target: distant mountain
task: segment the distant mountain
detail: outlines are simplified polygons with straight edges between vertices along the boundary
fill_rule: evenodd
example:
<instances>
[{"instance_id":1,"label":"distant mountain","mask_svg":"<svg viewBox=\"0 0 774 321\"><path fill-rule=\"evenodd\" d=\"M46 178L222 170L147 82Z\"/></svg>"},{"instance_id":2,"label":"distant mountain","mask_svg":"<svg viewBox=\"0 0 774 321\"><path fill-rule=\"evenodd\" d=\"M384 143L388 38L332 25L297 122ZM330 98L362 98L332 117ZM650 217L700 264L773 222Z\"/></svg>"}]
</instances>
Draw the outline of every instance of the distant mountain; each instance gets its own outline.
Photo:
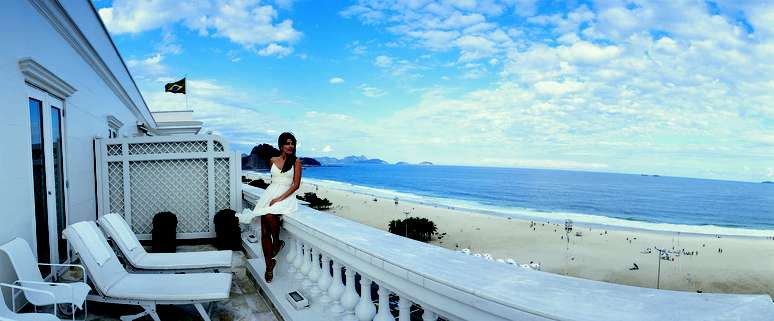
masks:
<instances>
[{"instance_id":1,"label":"distant mountain","mask_svg":"<svg viewBox=\"0 0 774 321\"><path fill-rule=\"evenodd\" d=\"M774 184L774 181L762 181L764 182L760 182L763 184Z\"/></svg>"},{"instance_id":2,"label":"distant mountain","mask_svg":"<svg viewBox=\"0 0 774 321\"><path fill-rule=\"evenodd\" d=\"M280 151L276 148L271 145L267 144L261 144L254 147L248 155L242 157L242 169L254 170L269 169L270 165L269 160L272 157L280 155Z\"/></svg>"},{"instance_id":3,"label":"distant mountain","mask_svg":"<svg viewBox=\"0 0 774 321\"><path fill-rule=\"evenodd\" d=\"M395 165L409 165L410 163L402 161L398 161L400 162L395 163Z\"/></svg>"},{"instance_id":4,"label":"distant mountain","mask_svg":"<svg viewBox=\"0 0 774 321\"><path fill-rule=\"evenodd\" d=\"M317 166L321 166L321 163L313 158L305 157L300 157L301 163L303 167Z\"/></svg>"},{"instance_id":5,"label":"distant mountain","mask_svg":"<svg viewBox=\"0 0 774 321\"><path fill-rule=\"evenodd\" d=\"M362 155L360 156L348 156L341 159L330 157L316 157L314 158L323 165L337 165L360 164L389 164L381 159L370 159Z\"/></svg>"},{"instance_id":6,"label":"distant mountain","mask_svg":"<svg viewBox=\"0 0 774 321\"><path fill-rule=\"evenodd\" d=\"M433 163L428 161L425 161L418 163L418 165L433 165Z\"/></svg>"},{"instance_id":7,"label":"distant mountain","mask_svg":"<svg viewBox=\"0 0 774 321\"><path fill-rule=\"evenodd\" d=\"M256 146L252 149L250 154L242 154L242 169L251 170L264 170L270 168L269 160L273 157L280 155L280 151L271 145L267 144L261 144ZM303 167L314 166L321 166L320 162L313 158L305 157L300 157L301 162Z\"/></svg>"}]
</instances>

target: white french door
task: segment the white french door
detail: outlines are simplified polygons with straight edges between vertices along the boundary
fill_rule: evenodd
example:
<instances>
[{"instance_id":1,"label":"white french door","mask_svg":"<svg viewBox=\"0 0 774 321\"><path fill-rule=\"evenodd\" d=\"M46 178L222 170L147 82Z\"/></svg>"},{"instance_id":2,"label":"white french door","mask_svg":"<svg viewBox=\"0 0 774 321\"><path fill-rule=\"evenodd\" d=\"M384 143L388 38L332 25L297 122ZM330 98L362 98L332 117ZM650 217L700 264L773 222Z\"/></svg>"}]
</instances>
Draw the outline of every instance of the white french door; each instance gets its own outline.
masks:
<instances>
[{"instance_id":1,"label":"white french door","mask_svg":"<svg viewBox=\"0 0 774 321\"><path fill-rule=\"evenodd\" d=\"M66 241L62 239L62 232L67 223L66 199L67 189L65 154L64 102L59 98L32 86L28 86L28 104L30 120L30 128L35 200L35 246L39 262L44 263L56 262L60 263L68 260L68 254ZM45 275L51 273L49 269L40 268Z\"/></svg>"}]
</instances>

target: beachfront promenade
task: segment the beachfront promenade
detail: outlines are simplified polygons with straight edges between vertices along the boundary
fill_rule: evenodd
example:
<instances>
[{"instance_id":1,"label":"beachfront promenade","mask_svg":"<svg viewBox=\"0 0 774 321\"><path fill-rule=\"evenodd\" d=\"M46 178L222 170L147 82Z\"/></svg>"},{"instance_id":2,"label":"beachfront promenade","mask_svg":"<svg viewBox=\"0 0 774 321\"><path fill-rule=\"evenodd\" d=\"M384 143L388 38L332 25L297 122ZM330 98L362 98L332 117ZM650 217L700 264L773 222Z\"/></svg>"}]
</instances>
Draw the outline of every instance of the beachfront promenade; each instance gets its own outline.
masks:
<instances>
[{"instance_id":1,"label":"beachfront promenade","mask_svg":"<svg viewBox=\"0 0 774 321\"><path fill-rule=\"evenodd\" d=\"M439 317L449 320L743 320L771 320L774 316L774 305L769 295L714 294L670 291L620 285L531 270L470 256L436 246L415 241L336 216L302 207L296 215L285 217L281 235L287 244L280 254L273 283L267 285L263 280L264 265L260 245L244 242L248 257L255 258L248 261L248 269L284 320L394 320L388 310L381 308L391 300L398 303L398 320L409 320L409 313L422 313L422 320L435 320ZM308 309L296 310L290 306L284 294L295 289L301 290L312 304ZM262 190L243 185L243 199L248 207L258 198ZM356 273L359 277L359 285L379 289L372 297L370 291L358 295L355 285ZM338 267L344 267L347 286L330 275L340 273Z\"/></svg>"}]
</instances>

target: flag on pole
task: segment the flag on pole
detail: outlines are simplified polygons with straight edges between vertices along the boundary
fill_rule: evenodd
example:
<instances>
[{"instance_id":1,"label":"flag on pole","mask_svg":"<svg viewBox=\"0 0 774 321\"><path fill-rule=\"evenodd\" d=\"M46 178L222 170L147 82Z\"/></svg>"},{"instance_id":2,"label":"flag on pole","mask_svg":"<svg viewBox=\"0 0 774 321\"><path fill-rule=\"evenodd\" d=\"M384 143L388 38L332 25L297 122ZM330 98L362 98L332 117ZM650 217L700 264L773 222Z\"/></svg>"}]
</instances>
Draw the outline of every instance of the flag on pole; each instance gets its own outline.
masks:
<instances>
[{"instance_id":1,"label":"flag on pole","mask_svg":"<svg viewBox=\"0 0 774 321\"><path fill-rule=\"evenodd\" d=\"M175 82L165 84L165 92L178 93L186 94L186 78L184 78L180 80Z\"/></svg>"}]
</instances>

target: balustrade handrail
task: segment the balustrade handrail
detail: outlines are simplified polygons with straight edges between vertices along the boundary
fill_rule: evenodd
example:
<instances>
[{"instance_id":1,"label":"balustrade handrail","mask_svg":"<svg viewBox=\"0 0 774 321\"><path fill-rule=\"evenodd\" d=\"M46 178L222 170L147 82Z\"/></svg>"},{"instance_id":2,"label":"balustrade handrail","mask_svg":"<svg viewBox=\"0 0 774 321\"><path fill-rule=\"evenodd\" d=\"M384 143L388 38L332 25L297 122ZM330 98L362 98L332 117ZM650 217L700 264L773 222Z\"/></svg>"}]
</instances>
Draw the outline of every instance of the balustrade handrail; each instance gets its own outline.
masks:
<instances>
[{"instance_id":1,"label":"balustrade handrail","mask_svg":"<svg viewBox=\"0 0 774 321\"><path fill-rule=\"evenodd\" d=\"M729 306L740 307L755 311L772 311L759 298L737 295L705 294L701 296L694 293L649 289L594 281L528 270L496 262L485 260L405 238L378 229L302 206L296 214L285 217L284 229L297 238L309 243L383 286L423 306L427 305L448 319L458 320L660 320L666 318L677 318L683 320L708 320L729 313ZM246 189L243 193L246 199L257 199L257 195ZM421 263L411 260L422 257ZM409 252L419 253L412 257Z\"/></svg>"},{"instance_id":2,"label":"balustrade handrail","mask_svg":"<svg viewBox=\"0 0 774 321\"><path fill-rule=\"evenodd\" d=\"M342 224L355 226L364 229L369 233L379 234L399 242L404 242L410 245L438 249L454 256L454 252L402 237L358 223L301 206L296 214L283 217L283 229L297 238L310 243L352 268L359 274L364 275L397 294L425 307L431 307L447 319L454 320L512 320L514 312L518 312L519 320L566 320L568 319L550 317L537 311L530 312L526 309L519 309L522 313L515 311L507 311L513 308L474 292L465 290L448 282L433 277L423 272L413 270L405 265L389 262L376 251L370 250L346 240L334 237L304 221L321 214L330 219ZM251 203L260 197L255 189L243 188L244 200ZM428 288L422 285L434 281L438 286L445 287L445 292ZM393 265L393 271L385 270L384 265L374 264L371 258ZM402 276L395 273L394 268L405 270L406 275ZM525 319L524 312L540 317ZM456 297L450 296L449 290L459 292ZM410 278L408 273L413 273Z\"/></svg>"}]
</instances>

